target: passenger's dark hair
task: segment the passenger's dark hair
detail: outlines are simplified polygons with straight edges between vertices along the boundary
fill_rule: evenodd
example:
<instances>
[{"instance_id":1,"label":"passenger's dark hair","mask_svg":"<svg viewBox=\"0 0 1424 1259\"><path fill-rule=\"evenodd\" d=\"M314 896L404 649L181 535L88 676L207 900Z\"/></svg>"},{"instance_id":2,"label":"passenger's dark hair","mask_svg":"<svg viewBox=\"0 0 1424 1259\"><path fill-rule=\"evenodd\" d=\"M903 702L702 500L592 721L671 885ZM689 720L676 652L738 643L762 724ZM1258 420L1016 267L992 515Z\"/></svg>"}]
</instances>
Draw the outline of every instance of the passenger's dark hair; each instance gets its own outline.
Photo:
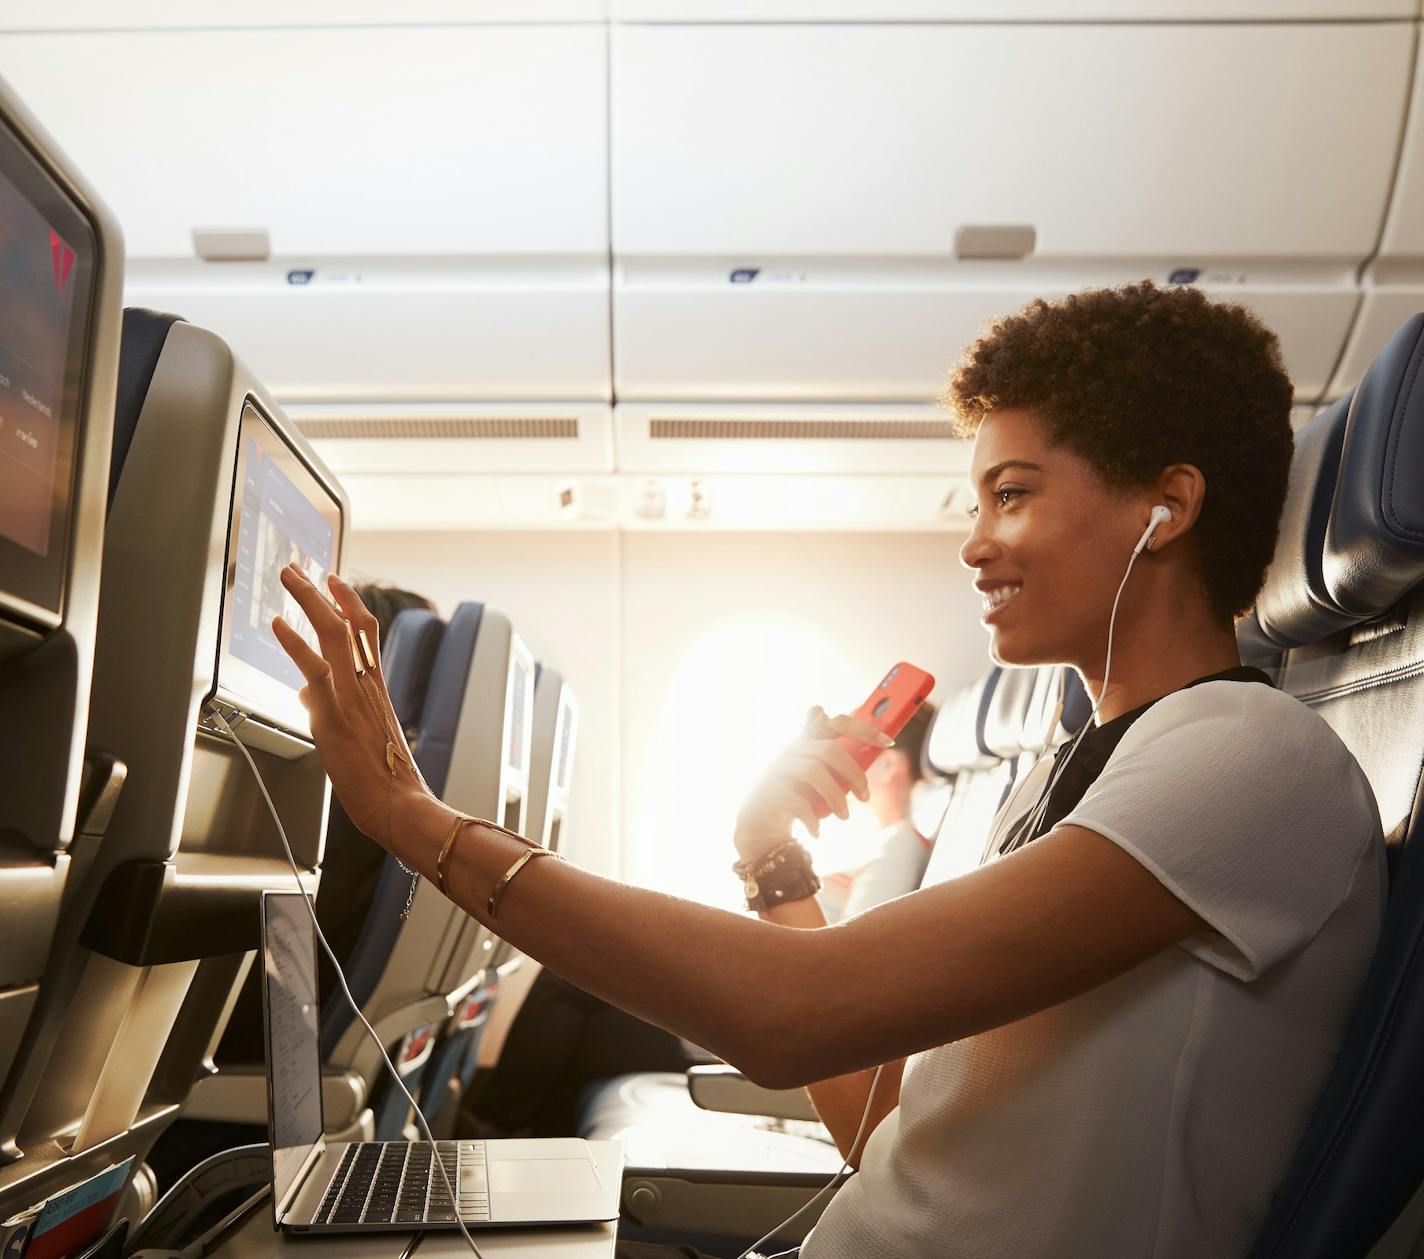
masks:
<instances>
[{"instance_id":1,"label":"passenger's dark hair","mask_svg":"<svg viewBox=\"0 0 1424 1259\"><path fill-rule=\"evenodd\" d=\"M1226 621L1250 609L1273 553L1292 457L1291 388L1275 334L1241 305L1211 302L1195 287L1160 288L1147 281L1120 288L1089 290L1052 302L1038 300L997 323L968 350L951 378L948 400L963 435L971 435L994 408L1025 408L1040 417L1054 442L1084 457L1106 484L1123 488L1145 485L1170 463L1197 465L1206 480L1206 497L1192 535L1213 613Z\"/></svg>"},{"instance_id":2,"label":"passenger's dark hair","mask_svg":"<svg viewBox=\"0 0 1424 1259\"><path fill-rule=\"evenodd\" d=\"M895 749L903 754L908 760L913 781L924 779L924 749L930 727L933 722L936 711L934 704L925 702L911 717L895 739Z\"/></svg>"},{"instance_id":3,"label":"passenger's dark hair","mask_svg":"<svg viewBox=\"0 0 1424 1259\"><path fill-rule=\"evenodd\" d=\"M426 597L415 592L399 588L387 582L374 581L360 584L355 587L357 593L377 620L380 637L383 643L388 635L392 622L401 611L416 608L434 611L434 604Z\"/></svg>"}]
</instances>

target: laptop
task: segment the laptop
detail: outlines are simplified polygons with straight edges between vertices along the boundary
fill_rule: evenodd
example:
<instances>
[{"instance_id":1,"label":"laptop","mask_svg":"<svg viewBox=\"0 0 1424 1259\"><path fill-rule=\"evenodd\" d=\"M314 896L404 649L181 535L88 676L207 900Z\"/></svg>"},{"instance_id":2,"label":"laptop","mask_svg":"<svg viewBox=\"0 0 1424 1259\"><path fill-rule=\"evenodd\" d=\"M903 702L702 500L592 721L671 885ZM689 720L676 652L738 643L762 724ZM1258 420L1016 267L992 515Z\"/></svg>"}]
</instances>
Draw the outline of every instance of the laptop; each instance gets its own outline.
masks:
<instances>
[{"instance_id":1,"label":"laptop","mask_svg":"<svg viewBox=\"0 0 1424 1259\"><path fill-rule=\"evenodd\" d=\"M262 971L274 1220L277 1229L296 1232L331 1233L457 1228L456 1212L468 1228L603 1222L618 1217L618 1187L604 1183L587 1143L579 1139L329 1142L323 1135L315 931L303 893L267 891L261 897ZM439 1171L444 1166L453 1199Z\"/></svg>"}]
</instances>

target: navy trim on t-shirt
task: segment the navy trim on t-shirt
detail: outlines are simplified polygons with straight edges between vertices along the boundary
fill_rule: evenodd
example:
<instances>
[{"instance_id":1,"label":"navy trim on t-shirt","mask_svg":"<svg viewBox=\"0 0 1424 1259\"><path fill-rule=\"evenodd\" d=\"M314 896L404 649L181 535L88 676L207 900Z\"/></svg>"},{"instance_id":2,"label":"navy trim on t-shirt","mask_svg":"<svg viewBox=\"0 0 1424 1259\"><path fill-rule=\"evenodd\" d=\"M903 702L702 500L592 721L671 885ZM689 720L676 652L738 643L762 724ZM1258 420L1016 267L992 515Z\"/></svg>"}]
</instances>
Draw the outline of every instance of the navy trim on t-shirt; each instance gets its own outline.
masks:
<instances>
[{"instance_id":1,"label":"navy trim on t-shirt","mask_svg":"<svg viewBox=\"0 0 1424 1259\"><path fill-rule=\"evenodd\" d=\"M1165 694L1120 715L1083 735L1065 769L1059 770L1073 746L1073 739L1068 740L1057 750L1048 781L1053 783L1048 803L1030 834L1020 838L1020 830L1037 809L1037 800L1015 823L999 846L999 853L1003 854L1046 834L1074 809L1102 772L1116 747L1131 726L1162 698ZM1237 666L1193 680L1178 690L1184 690L1210 682L1221 681L1273 684L1266 672L1251 666Z\"/></svg>"}]
</instances>

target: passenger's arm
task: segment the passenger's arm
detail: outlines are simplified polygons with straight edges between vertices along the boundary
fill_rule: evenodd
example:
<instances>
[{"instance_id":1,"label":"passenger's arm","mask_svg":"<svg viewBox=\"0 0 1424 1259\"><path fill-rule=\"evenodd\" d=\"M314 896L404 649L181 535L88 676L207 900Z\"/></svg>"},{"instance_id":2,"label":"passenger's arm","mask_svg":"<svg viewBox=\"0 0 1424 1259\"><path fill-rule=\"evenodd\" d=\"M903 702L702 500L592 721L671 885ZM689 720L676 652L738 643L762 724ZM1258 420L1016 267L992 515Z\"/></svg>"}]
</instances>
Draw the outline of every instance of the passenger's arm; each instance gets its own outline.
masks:
<instances>
[{"instance_id":1,"label":"passenger's arm","mask_svg":"<svg viewBox=\"0 0 1424 1259\"><path fill-rule=\"evenodd\" d=\"M866 1110L875 1071L870 1069L811 1083L806 1086L812 1105L830 1133L843 1157L857 1170L866 1143L879 1124L897 1104L904 1059L885 1064L876 1091L876 1101L867 1117ZM761 916L768 921L789 927L807 929L825 928L827 923L819 905L813 897L771 908ZM853 1149L857 1133L861 1131L863 1120L864 1130L860 1143Z\"/></svg>"},{"instance_id":2,"label":"passenger's arm","mask_svg":"<svg viewBox=\"0 0 1424 1259\"><path fill-rule=\"evenodd\" d=\"M506 890L495 922L486 909L491 890L528 847L474 822L462 830L446 865L446 894L503 938L584 989L715 1052L760 1084L783 1089L872 1067L1018 1019L1089 990L1200 930L1202 921L1124 850L1091 830L1064 826L998 862L955 880L888 903L834 927L806 930L759 921L607 880L548 858L531 862ZM456 816L397 760L391 773L389 701L376 676L356 677L347 627L339 611L289 568L282 578L311 619L323 648L320 656L285 625L278 635L305 675L313 730L335 789L355 821L426 878L434 878L438 852ZM374 622L346 586L333 585L358 627L374 634Z\"/></svg>"}]
</instances>

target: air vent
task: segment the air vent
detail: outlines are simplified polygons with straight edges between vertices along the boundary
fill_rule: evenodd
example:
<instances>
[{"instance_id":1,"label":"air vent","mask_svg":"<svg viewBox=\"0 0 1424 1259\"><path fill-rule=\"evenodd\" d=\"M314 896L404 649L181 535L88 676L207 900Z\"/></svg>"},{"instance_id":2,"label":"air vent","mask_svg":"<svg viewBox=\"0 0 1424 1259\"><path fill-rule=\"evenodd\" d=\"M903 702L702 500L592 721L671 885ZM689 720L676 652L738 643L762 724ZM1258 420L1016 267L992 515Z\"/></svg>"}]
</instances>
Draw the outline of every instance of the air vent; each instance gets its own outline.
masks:
<instances>
[{"instance_id":1,"label":"air vent","mask_svg":"<svg viewBox=\"0 0 1424 1259\"><path fill-rule=\"evenodd\" d=\"M569 416L482 416L478 417L342 418L308 418L297 421L299 430L310 439L475 439L480 440L575 439L579 437L578 418Z\"/></svg>"},{"instance_id":2,"label":"air vent","mask_svg":"<svg viewBox=\"0 0 1424 1259\"><path fill-rule=\"evenodd\" d=\"M652 417L649 422L651 440L794 440L885 441L958 440L951 420L892 418L846 418L800 419L780 417L748 418Z\"/></svg>"}]
</instances>

